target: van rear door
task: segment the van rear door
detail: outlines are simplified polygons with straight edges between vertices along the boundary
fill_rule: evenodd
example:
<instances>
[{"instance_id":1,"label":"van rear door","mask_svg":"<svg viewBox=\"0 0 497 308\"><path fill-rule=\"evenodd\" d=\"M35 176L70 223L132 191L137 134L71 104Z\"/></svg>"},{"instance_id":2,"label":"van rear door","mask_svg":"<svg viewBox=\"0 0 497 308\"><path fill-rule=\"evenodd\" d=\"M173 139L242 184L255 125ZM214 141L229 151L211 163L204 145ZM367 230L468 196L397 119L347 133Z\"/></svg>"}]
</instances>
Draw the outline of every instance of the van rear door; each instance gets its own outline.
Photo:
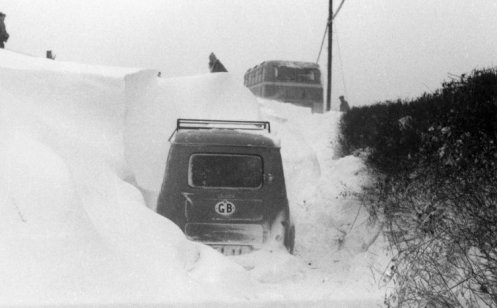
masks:
<instances>
[{"instance_id":1,"label":"van rear door","mask_svg":"<svg viewBox=\"0 0 497 308\"><path fill-rule=\"evenodd\" d=\"M264 241L265 233L264 223L267 218L267 209L264 205L264 158L259 154L234 154L224 152L219 153L195 153L190 156L188 172L188 182L190 191L183 193L186 200L186 206L185 210L186 218L185 232L191 239L213 244L220 243L232 245L260 245Z\"/></svg>"}]
</instances>

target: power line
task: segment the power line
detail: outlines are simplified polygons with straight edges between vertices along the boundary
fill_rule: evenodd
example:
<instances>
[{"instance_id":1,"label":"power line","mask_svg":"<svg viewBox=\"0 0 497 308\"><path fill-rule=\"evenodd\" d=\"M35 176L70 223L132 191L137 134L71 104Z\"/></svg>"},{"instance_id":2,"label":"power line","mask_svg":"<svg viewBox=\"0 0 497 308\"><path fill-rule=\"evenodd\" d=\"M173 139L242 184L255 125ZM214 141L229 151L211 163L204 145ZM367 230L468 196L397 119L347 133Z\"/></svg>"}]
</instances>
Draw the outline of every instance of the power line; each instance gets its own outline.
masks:
<instances>
[{"instance_id":1,"label":"power line","mask_svg":"<svg viewBox=\"0 0 497 308\"><path fill-rule=\"evenodd\" d=\"M346 0L342 0L339 6L333 16L333 21L341 9L345 1Z\"/></svg>"},{"instance_id":2,"label":"power line","mask_svg":"<svg viewBox=\"0 0 497 308\"><path fill-rule=\"evenodd\" d=\"M328 21L326 25L321 44L317 58L316 63L318 63L321 55L325 39L326 36L328 32L328 28L330 21ZM345 1L346 0L342 0L336 12L334 13L332 17L332 21L334 20L341 9Z\"/></svg>"},{"instance_id":3,"label":"power line","mask_svg":"<svg viewBox=\"0 0 497 308\"><path fill-rule=\"evenodd\" d=\"M343 63L341 56L341 51L339 43L338 31L337 30L335 26L334 32L336 39L339 63L340 63L340 67L342 75L342 80L344 91L345 96L348 96L347 88L346 85L344 68Z\"/></svg>"},{"instance_id":4,"label":"power line","mask_svg":"<svg viewBox=\"0 0 497 308\"><path fill-rule=\"evenodd\" d=\"M318 55L316 61L316 63L318 63L320 58L321 54L325 39L326 35L328 31L328 25L326 25L322 40Z\"/></svg>"}]
</instances>

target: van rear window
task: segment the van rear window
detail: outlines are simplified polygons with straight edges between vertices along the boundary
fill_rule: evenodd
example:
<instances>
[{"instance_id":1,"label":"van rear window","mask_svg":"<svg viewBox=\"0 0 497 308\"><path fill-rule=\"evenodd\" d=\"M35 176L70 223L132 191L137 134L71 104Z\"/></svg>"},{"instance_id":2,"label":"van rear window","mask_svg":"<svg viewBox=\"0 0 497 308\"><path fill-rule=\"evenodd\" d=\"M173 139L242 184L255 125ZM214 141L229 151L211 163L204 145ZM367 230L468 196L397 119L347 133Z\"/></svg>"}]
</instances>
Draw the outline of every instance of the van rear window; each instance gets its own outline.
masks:
<instances>
[{"instance_id":1,"label":"van rear window","mask_svg":"<svg viewBox=\"0 0 497 308\"><path fill-rule=\"evenodd\" d=\"M190 157L189 170L189 185L195 187L218 188L258 188L262 186L263 170L262 157L255 155L210 154L195 154Z\"/></svg>"}]
</instances>

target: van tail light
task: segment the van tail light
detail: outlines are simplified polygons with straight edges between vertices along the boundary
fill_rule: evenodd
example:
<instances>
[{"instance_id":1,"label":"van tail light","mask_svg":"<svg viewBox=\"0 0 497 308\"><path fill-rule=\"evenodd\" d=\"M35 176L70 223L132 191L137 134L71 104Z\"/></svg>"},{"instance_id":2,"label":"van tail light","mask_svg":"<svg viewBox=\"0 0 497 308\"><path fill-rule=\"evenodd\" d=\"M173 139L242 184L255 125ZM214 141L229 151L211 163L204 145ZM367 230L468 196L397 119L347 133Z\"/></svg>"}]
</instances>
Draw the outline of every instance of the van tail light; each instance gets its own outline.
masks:
<instances>
[{"instance_id":1,"label":"van tail light","mask_svg":"<svg viewBox=\"0 0 497 308\"><path fill-rule=\"evenodd\" d=\"M284 243L285 235L285 221L284 216L281 212L274 221L271 227L270 232L270 237L268 243L268 245L275 248L278 247L278 248L283 247Z\"/></svg>"}]
</instances>

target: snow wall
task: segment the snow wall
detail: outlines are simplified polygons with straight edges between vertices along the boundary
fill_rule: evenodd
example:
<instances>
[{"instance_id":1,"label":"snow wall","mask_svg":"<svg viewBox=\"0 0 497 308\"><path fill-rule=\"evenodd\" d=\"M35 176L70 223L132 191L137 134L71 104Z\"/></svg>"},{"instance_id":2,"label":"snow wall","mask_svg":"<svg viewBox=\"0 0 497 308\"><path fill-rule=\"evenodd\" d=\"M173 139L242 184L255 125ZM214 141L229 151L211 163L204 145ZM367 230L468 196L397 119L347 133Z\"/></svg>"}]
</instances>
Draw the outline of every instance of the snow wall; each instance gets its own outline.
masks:
<instances>
[{"instance_id":1,"label":"snow wall","mask_svg":"<svg viewBox=\"0 0 497 308\"><path fill-rule=\"evenodd\" d=\"M128 166L124 154L125 106L124 76L138 70L81 65L28 57L0 49L0 278L0 305L104 304L205 302L210 300L223 301L251 297L250 280L242 267L224 258L206 246L188 241L173 223L148 209L139 190L127 182L133 175Z\"/></svg>"}]
</instances>

